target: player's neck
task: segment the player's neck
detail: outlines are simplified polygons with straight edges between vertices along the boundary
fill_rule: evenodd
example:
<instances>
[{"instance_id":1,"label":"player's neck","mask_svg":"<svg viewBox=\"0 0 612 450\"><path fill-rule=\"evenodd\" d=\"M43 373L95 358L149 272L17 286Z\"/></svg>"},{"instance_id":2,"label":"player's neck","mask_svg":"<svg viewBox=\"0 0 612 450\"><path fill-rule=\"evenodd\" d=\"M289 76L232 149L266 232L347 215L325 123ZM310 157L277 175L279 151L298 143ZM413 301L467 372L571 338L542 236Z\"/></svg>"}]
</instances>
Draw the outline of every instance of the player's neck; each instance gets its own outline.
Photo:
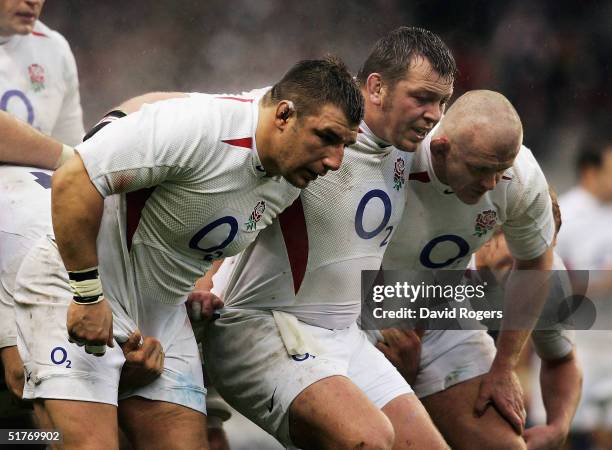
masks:
<instances>
[{"instance_id":1,"label":"player's neck","mask_svg":"<svg viewBox=\"0 0 612 450\"><path fill-rule=\"evenodd\" d=\"M383 141L388 142L386 129L383 116L372 112L372 108L366 108L363 121L367 126L370 131L379 139Z\"/></svg>"},{"instance_id":2,"label":"player's neck","mask_svg":"<svg viewBox=\"0 0 612 450\"><path fill-rule=\"evenodd\" d=\"M274 122L274 108L264 106L262 101L260 101L259 106L258 121L255 133L255 140L257 153L260 161L267 174L273 176L278 174L278 169L273 155L274 151L272 139L273 130L271 128Z\"/></svg>"}]
</instances>

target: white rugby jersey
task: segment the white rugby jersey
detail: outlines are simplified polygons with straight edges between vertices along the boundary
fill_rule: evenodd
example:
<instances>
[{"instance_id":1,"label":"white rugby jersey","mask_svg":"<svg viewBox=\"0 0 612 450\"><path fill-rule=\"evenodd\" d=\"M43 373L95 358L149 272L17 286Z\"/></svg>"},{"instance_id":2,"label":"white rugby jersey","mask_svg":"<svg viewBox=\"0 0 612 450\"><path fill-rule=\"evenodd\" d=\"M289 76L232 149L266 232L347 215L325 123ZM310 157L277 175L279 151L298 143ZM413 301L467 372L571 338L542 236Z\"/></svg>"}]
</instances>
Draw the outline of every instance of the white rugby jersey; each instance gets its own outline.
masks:
<instances>
[{"instance_id":1,"label":"white rugby jersey","mask_svg":"<svg viewBox=\"0 0 612 450\"><path fill-rule=\"evenodd\" d=\"M539 256L550 246L554 233L554 222L547 182L533 155L526 147L521 147L512 167L505 171L501 180L492 191L488 191L475 205L462 203L449 188L438 180L433 170L429 145L434 131L432 131L419 147L415 155L407 184L406 207L398 229L390 243L384 257L383 266L384 270L410 270L465 269L474 253L492 237L495 227L502 225L509 248L517 259L530 259ZM428 330L422 338L435 343L436 354L427 356L432 358L445 352L459 342L459 338L444 330ZM478 333L477 329L454 332L457 333ZM443 339L451 335L453 339Z\"/></svg>"},{"instance_id":2,"label":"white rugby jersey","mask_svg":"<svg viewBox=\"0 0 612 450\"><path fill-rule=\"evenodd\" d=\"M52 172L35 168L0 165L0 348L9 345L16 345L16 328L13 304L14 285L17 272L23 259L36 240L42 236L51 233L51 215L50 210L51 176Z\"/></svg>"},{"instance_id":3,"label":"white rugby jersey","mask_svg":"<svg viewBox=\"0 0 612 450\"><path fill-rule=\"evenodd\" d=\"M77 148L93 183L105 200L105 209L98 239L99 256L104 293L125 304L115 286L127 274L127 285L133 285L140 300L175 304L184 301L195 280L207 271L213 260L238 253L254 240L258 232L270 224L273 218L296 199L300 191L281 177L268 177L260 163L255 143L259 97L194 94L190 97L169 100L143 106L140 111L113 122Z\"/></svg>"},{"instance_id":4,"label":"white rugby jersey","mask_svg":"<svg viewBox=\"0 0 612 450\"><path fill-rule=\"evenodd\" d=\"M407 186L407 206L398 229L388 247L383 263L383 269L425 270L430 269L465 269L472 254L491 238L495 228L501 224L512 255L517 259L528 260L540 256L551 244L554 233L554 222L547 182L537 162L528 148L522 146L511 168L505 171L501 180L493 190L488 192L474 205L465 204L458 199L448 186L440 182L433 171L429 146L433 132L431 132L415 154Z\"/></svg>"},{"instance_id":5,"label":"white rugby jersey","mask_svg":"<svg viewBox=\"0 0 612 450\"><path fill-rule=\"evenodd\" d=\"M32 33L25 35L14 35L7 39L0 41L0 108L33 126L43 133L51 136L63 143L75 145L80 141L84 133L76 63L67 41L60 34L37 21Z\"/></svg>"},{"instance_id":6,"label":"white rugby jersey","mask_svg":"<svg viewBox=\"0 0 612 450\"><path fill-rule=\"evenodd\" d=\"M405 202L405 183L413 154L400 151L376 138L363 122L355 145L347 148L340 169L314 181L304 190L294 204L279 216L278 221L260 234L254 244L238 256L225 291L224 301L227 307L287 311L303 322L331 329L345 328L356 320L360 312L360 278L362 270L378 270L384 251L401 217Z\"/></svg>"},{"instance_id":7,"label":"white rugby jersey","mask_svg":"<svg viewBox=\"0 0 612 450\"><path fill-rule=\"evenodd\" d=\"M562 214L563 224L557 239L557 250L569 269L581 270L608 270L612 268L612 234L609 229L612 222L612 204L604 204L598 201L592 194L580 187L575 187L560 197L559 202Z\"/></svg>"}]
</instances>

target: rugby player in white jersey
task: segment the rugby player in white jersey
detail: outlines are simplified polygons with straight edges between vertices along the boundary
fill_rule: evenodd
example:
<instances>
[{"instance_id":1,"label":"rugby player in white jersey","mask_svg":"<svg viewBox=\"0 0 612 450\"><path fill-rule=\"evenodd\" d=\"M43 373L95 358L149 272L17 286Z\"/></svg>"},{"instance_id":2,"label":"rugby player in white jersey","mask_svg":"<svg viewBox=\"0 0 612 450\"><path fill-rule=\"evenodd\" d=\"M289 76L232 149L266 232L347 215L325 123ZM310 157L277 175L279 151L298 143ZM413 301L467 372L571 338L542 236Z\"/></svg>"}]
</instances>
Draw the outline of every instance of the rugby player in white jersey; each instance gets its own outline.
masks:
<instances>
[{"instance_id":1,"label":"rugby player in white jersey","mask_svg":"<svg viewBox=\"0 0 612 450\"><path fill-rule=\"evenodd\" d=\"M43 133L53 137L63 143L74 145L80 141L83 135L82 111L80 103L79 86L75 59L65 38L38 20L44 0L0 0L0 110L6 111L31 125Z\"/></svg>"},{"instance_id":2,"label":"rugby player in white jersey","mask_svg":"<svg viewBox=\"0 0 612 450\"><path fill-rule=\"evenodd\" d=\"M203 342L208 374L225 400L285 445L303 448L362 448L367 449L414 448L441 449L447 446L407 384L387 360L371 345L356 323L360 310L360 270L379 269L385 248L398 224L405 202L405 187L413 151L439 119L452 92L455 64L449 50L436 35L423 29L402 27L389 33L377 42L357 77L367 104L365 118L361 125L357 143L346 149L344 162L340 170L310 184L291 207L280 215L277 221L260 234L253 245L235 259L228 285L217 287L224 292L225 307L220 317L207 328Z\"/></svg>"},{"instance_id":3,"label":"rugby player in white jersey","mask_svg":"<svg viewBox=\"0 0 612 450\"><path fill-rule=\"evenodd\" d=\"M45 0L0 0L0 110L5 111L36 128L42 132L70 145L77 144L83 135L83 128L76 63L66 40L58 33L50 29L38 19ZM10 378L20 375L22 363L18 356L15 339L12 306L0 302L0 356L6 372L12 371ZM13 151L17 148L3 142ZM6 135L2 133L4 141Z\"/></svg>"},{"instance_id":4,"label":"rugby player in white jersey","mask_svg":"<svg viewBox=\"0 0 612 450\"><path fill-rule=\"evenodd\" d=\"M356 84L339 60L307 60L297 64L271 90L260 90L246 96L197 94L144 106L140 111L109 124L76 149L79 154L63 165L53 176L52 214L57 248L53 240L41 241L30 255L29 277L23 276L16 297L35 300L40 287L35 274L44 259L55 277L56 291L48 290L43 296L58 299L69 313L66 327L34 320L46 333L47 345L63 345L72 367L54 364L39 341L40 330L23 330L33 381L26 384L25 394L41 402L56 427L64 431L64 445L116 448L117 395L118 367L121 363L112 335L124 340L126 322L134 321L142 332L160 339L166 355L162 376L146 387L122 392L120 414L130 440L138 448L206 448L205 392L198 351L183 303L194 283L214 259L239 252L288 205L299 195L299 188L340 165L345 146L354 142L364 102ZM69 273L61 279L53 268L63 264ZM67 345L66 332L84 348ZM99 359L85 353L103 354L108 344L108 353ZM73 291L66 295L68 277ZM24 273L24 261L17 279Z\"/></svg>"},{"instance_id":5,"label":"rugby player in white jersey","mask_svg":"<svg viewBox=\"0 0 612 450\"><path fill-rule=\"evenodd\" d=\"M602 357L602 350L612 347L612 334L609 330L610 307L600 310L601 306L612 305L610 300L612 289L612 234L609 227L612 222L612 137L609 127L589 129L580 145L576 159L577 185L562 195L559 200L563 213L564 226L559 235L557 251L570 270L590 270L588 297L598 299L598 313L595 329L576 332L576 341L580 351L578 355L584 374L584 391L573 423L570 437L575 445L588 445L605 448L612 440L612 417L609 413L612 403L612 394L609 386L612 361L609 357Z\"/></svg>"},{"instance_id":6,"label":"rugby player in white jersey","mask_svg":"<svg viewBox=\"0 0 612 450\"><path fill-rule=\"evenodd\" d=\"M412 270L465 269L472 253L490 238L495 227L502 226L515 262L510 281L519 269L550 270L552 260L551 243L555 229L546 180L531 152L522 145L522 126L516 111L502 95L488 91L473 91L457 99L440 123L425 140L415 155L408 184L407 206L400 225L385 254L382 268ZM482 331L425 331L420 366L425 375L412 386L452 448L524 448L521 436L525 419L521 390L514 369L525 340L529 334L529 326L523 325L526 329L518 331L504 329L499 333L497 354L491 339ZM545 299L519 294L509 288L506 299L504 320L512 313L528 311L527 317L534 322ZM446 364L460 364L460 370L449 368Z\"/></svg>"},{"instance_id":7,"label":"rugby player in white jersey","mask_svg":"<svg viewBox=\"0 0 612 450\"><path fill-rule=\"evenodd\" d=\"M537 424L525 430L524 437L528 449L534 450L557 449L562 445L568 434L576 409L581 390L581 372L576 356L573 333L559 326L534 330L532 334L533 345L542 362L540 372L541 395L544 402L545 414L545 424ZM410 384L428 385L427 377L446 376L452 377L466 367L465 358L478 358L477 352L471 351L462 358L461 352L448 352L441 358L448 358L445 367L439 359L435 364L439 369L446 368L446 372L432 370L426 367L419 373L421 346L420 340L415 338L414 332L409 330L388 329L383 331L377 346L393 363ZM498 283L503 283L513 266L513 257L509 250L502 231L497 228L493 237L480 248L473 256L469 268L479 272L470 272L470 282L479 284L483 278L494 276ZM571 295L571 289L564 264L555 253L549 300L555 304L560 300ZM558 205L553 196L553 211L555 219L555 229L558 233L561 224L561 217ZM486 347L482 347L484 351L480 358L490 362L492 357ZM463 434L466 430L460 428L451 432L449 439L458 439L454 434ZM532 416L531 422L535 423Z\"/></svg>"}]
</instances>

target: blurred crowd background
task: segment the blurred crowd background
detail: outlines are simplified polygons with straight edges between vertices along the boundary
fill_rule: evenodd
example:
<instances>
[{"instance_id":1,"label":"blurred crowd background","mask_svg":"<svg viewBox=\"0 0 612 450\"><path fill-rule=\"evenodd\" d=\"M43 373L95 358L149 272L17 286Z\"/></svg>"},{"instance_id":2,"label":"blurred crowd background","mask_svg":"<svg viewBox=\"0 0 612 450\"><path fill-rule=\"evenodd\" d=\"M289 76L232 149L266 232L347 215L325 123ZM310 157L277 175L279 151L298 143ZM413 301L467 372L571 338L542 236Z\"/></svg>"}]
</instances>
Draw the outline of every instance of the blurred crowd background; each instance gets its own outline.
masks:
<instances>
[{"instance_id":1,"label":"blurred crowd background","mask_svg":"<svg viewBox=\"0 0 612 450\"><path fill-rule=\"evenodd\" d=\"M152 90L231 92L260 87L275 81L297 60L332 53L342 57L353 71L357 71L374 41L388 30L403 25L421 26L439 34L454 52L460 71L456 86L456 95L473 88L487 88L502 91L514 103L524 122L526 143L537 156L552 184L563 193L573 182L573 154L582 136L593 126L605 128L610 124L612 77L610 65L612 50L612 2L601 0L564 1L542 0L416 1L386 0L320 0L298 1L262 0L179 0L156 2L141 0L64 0L46 2L41 19L65 36L71 44L79 69L86 128L95 123L108 108L128 97Z\"/></svg>"},{"instance_id":2,"label":"blurred crowd background","mask_svg":"<svg viewBox=\"0 0 612 450\"><path fill-rule=\"evenodd\" d=\"M526 145L532 149L552 185L561 193L575 184L574 159L581 141L594 130L611 132L612 2L601 0L565 1L539 0L481 1L319 0L300 1L262 0L180 0L155 2L140 0L123 1L115 0L48 0L40 19L66 37L74 51L79 71L86 129L92 126L107 110L127 98L152 90L218 92L237 92L274 83L296 60L332 53L343 58L352 71L356 72L375 41L387 31L402 25L420 26L438 33L453 51L460 71L456 84L455 98L466 90L480 88L499 90L511 99L523 120ZM250 433L254 426L235 417L226 426L233 448L279 448L269 436Z\"/></svg>"}]
</instances>

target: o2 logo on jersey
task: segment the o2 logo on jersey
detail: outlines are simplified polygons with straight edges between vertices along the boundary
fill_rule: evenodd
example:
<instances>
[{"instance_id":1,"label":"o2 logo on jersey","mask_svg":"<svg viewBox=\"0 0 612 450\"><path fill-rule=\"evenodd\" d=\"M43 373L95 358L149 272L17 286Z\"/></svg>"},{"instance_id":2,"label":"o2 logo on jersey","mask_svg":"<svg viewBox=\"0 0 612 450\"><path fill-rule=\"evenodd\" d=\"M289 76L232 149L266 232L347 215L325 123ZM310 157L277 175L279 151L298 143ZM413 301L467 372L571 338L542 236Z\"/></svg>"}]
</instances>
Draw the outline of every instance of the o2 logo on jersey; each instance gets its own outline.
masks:
<instances>
[{"instance_id":1,"label":"o2 logo on jersey","mask_svg":"<svg viewBox=\"0 0 612 450\"><path fill-rule=\"evenodd\" d=\"M306 354L298 355L291 355L291 357L294 361L298 362L302 362L310 358L314 359L316 356L309 353L304 353Z\"/></svg>"},{"instance_id":2,"label":"o2 logo on jersey","mask_svg":"<svg viewBox=\"0 0 612 450\"><path fill-rule=\"evenodd\" d=\"M64 365L66 362L65 368L71 368L71 360L68 359L68 354L66 349L62 347L56 347L51 350L50 356L51 362L56 365Z\"/></svg>"},{"instance_id":3,"label":"o2 logo on jersey","mask_svg":"<svg viewBox=\"0 0 612 450\"><path fill-rule=\"evenodd\" d=\"M28 124L32 125L34 121L34 112L33 105L25 94L19 90L7 90L0 98L0 110L6 111L19 118L25 119ZM13 105L9 112L9 102ZM22 103L23 107L19 108L19 103ZM25 109L25 118L23 113L22 109Z\"/></svg>"},{"instance_id":4,"label":"o2 logo on jersey","mask_svg":"<svg viewBox=\"0 0 612 450\"><path fill-rule=\"evenodd\" d=\"M448 234L436 237L426 244L420 254L420 263L425 267L432 269L438 269L449 266L461 259L467 256L470 252L470 247L467 241L461 237L456 235ZM454 247L450 253L452 256L445 256L446 260L438 262L431 261L435 248L441 245L446 247L450 246Z\"/></svg>"},{"instance_id":5,"label":"o2 logo on jersey","mask_svg":"<svg viewBox=\"0 0 612 450\"><path fill-rule=\"evenodd\" d=\"M201 251L205 253L204 260L210 262L223 256L223 249L229 245L235 238L238 232L238 222L234 216L224 216L210 223L205 226L193 236L189 243L190 248ZM216 245L210 245L211 242L221 242ZM208 247L201 247L208 244Z\"/></svg>"},{"instance_id":6,"label":"o2 logo on jersey","mask_svg":"<svg viewBox=\"0 0 612 450\"><path fill-rule=\"evenodd\" d=\"M386 233L380 245L382 247L388 244L389 238L393 230L393 226L387 226L391 216L392 210L391 200L385 191L378 189L373 189L365 194L358 204L355 219L355 230L358 236L363 239L371 239L384 231ZM364 224L364 216L367 217L368 222L372 222L370 218L376 215L371 213L366 215L366 208L376 208L372 202L382 202L383 209L383 218L377 226L370 230L366 230Z\"/></svg>"}]
</instances>

